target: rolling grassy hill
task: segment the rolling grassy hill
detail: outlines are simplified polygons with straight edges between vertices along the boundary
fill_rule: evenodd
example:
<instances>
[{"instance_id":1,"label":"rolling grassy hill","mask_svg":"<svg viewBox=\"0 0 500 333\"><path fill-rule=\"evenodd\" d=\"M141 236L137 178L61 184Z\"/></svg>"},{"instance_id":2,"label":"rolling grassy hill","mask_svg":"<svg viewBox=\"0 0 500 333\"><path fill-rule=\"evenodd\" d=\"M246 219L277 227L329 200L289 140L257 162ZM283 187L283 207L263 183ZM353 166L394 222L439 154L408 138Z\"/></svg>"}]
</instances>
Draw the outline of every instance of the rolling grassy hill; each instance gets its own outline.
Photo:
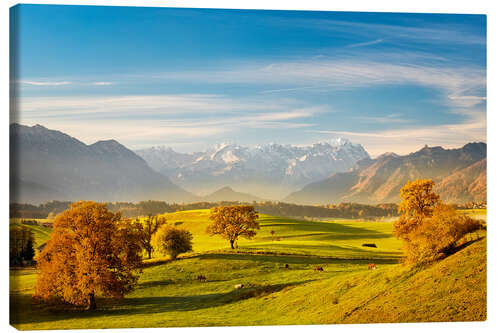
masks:
<instances>
[{"instance_id":1,"label":"rolling grassy hill","mask_svg":"<svg viewBox=\"0 0 500 333\"><path fill-rule=\"evenodd\" d=\"M309 221L289 219L260 214L259 220L260 228L255 238L251 240L243 238L239 239L237 252L250 253L296 254L334 257L347 259L352 258L371 258L392 259L399 258L400 254L401 242L392 237L392 222L367 222L359 220ZM209 210L193 210L191 211L183 211L164 215L169 223L176 223L178 227L188 229L193 235L194 253L218 250L228 250L229 242L217 236L210 236L204 232L209 222ZM376 249L361 246L365 243L376 243ZM270 234L271 229L275 231L274 237Z\"/></svg>"},{"instance_id":2,"label":"rolling grassy hill","mask_svg":"<svg viewBox=\"0 0 500 333\"><path fill-rule=\"evenodd\" d=\"M35 238L35 248L41 245L48 240L53 229L51 228L46 227L37 225L31 225L21 224L21 219L13 218L14 219L10 219L10 226L23 226L27 228L32 230ZM37 221L42 222L49 221L46 219L36 219Z\"/></svg>"},{"instance_id":3,"label":"rolling grassy hill","mask_svg":"<svg viewBox=\"0 0 500 333\"><path fill-rule=\"evenodd\" d=\"M98 299L98 310L91 312L33 304L31 299L37 271L29 269L11 271L11 323L18 329L55 329L186 326L308 324L331 323L454 320L484 320L486 299L486 243L484 239L473 243L446 259L426 268L412 270L397 263L397 258L400 254L400 243L392 237L390 223L353 221L317 222L300 221L261 215L261 229L254 240L240 240L238 249L231 251L227 242L215 236L210 237L204 233L208 218L208 211L201 210L166 214L169 221L188 229L194 234L194 252L174 262L153 258L144 269L136 289L122 300ZM378 248L365 248L360 245L365 242L376 243ZM197 274L206 275L207 282L198 282L195 278ZM274 230L281 241L271 240L270 230ZM377 270L367 270L367 263L377 263ZM234 289L235 284L245 284L244 289ZM323 266L324 272L315 271L314 266Z\"/></svg>"}]
</instances>

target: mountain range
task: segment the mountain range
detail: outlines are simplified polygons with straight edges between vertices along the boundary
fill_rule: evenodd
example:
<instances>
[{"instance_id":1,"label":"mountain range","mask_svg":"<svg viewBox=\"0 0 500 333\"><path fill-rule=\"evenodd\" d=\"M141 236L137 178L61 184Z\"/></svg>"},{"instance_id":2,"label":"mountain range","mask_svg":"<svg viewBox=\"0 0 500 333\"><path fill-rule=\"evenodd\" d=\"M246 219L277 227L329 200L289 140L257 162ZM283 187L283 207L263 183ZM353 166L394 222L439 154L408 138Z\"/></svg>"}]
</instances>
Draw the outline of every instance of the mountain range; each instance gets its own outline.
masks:
<instances>
[{"instance_id":1,"label":"mountain range","mask_svg":"<svg viewBox=\"0 0 500 333\"><path fill-rule=\"evenodd\" d=\"M361 145L352 143L345 139L337 139L318 143L307 146L298 146L274 144L261 145L250 147L232 144L219 144L203 152L188 153L180 153L165 147L156 147L134 151L140 156L155 170L170 178L176 184L190 191L197 193L212 191L228 185L237 190L272 199L281 199L292 191L312 182L321 180L334 173L348 171L357 161L368 158L368 154Z\"/></svg>"},{"instance_id":2,"label":"mountain range","mask_svg":"<svg viewBox=\"0 0 500 333\"><path fill-rule=\"evenodd\" d=\"M400 156L393 153L386 153L374 159L365 159L358 162L350 171L336 173L323 180L309 184L299 191L292 193L283 200L287 202L307 204L322 204L340 202L374 203L385 202L399 202L399 189L409 181L421 178L432 179L436 182L435 190L445 202L461 202L486 200L486 143L470 143L458 149L445 149L441 147L425 147L418 151L404 156Z\"/></svg>"},{"instance_id":3,"label":"mountain range","mask_svg":"<svg viewBox=\"0 0 500 333\"><path fill-rule=\"evenodd\" d=\"M30 127L17 124L10 124L10 201L21 203L39 203L54 200L138 201L159 200L170 202L217 201L233 201L250 202L271 199L303 204L320 204L344 202L372 203L389 202L399 202L399 189L409 181L419 178L430 178L436 182L435 189L445 202L486 201L486 143L470 143L456 149L426 146L417 152L402 156L389 152L372 160L362 146L343 139L338 139L306 146L297 146L273 144L251 147L225 144L217 145L206 151L188 154L176 152L169 148L150 148L134 152L114 140L101 141L88 145L64 133L37 125ZM199 194L188 193L184 188Z\"/></svg>"},{"instance_id":4,"label":"mountain range","mask_svg":"<svg viewBox=\"0 0 500 333\"><path fill-rule=\"evenodd\" d=\"M10 124L10 202L16 202L37 203L52 200L75 200L90 199L100 201L135 201L153 199L169 201L193 201L196 197L174 184L166 177L155 171L141 158L115 140L101 141L88 145L66 134L37 125L30 127L17 124Z\"/></svg>"}]
</instances>

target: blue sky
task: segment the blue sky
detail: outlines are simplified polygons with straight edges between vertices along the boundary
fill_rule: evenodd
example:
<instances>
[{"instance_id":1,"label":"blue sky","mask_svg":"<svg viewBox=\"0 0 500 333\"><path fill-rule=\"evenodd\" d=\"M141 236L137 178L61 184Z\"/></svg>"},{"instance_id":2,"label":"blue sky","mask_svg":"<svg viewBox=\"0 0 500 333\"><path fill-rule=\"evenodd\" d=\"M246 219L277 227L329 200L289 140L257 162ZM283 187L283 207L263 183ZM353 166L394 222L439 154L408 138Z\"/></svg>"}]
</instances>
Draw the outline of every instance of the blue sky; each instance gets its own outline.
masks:
<instances>
[{"instance_id":1,"label":"blue sky","mask_svg":"<svg viewBox=\"0 0 500 333\"><path fill-rule=\"evenodd\" d=\"M39 124L65 132L87 143L113 138L133 149L159 145L169 146L179 151L197 151L222 141L249 145L272 142L304 145L341 136L362 144L373 157L388 150L403 154L419 149L425 144L457 147L471 141L486 141L486 16L480 15L398 14L329 12L227 10L76 6L22 5L10 10L15 24L17 45L12 54L16 60L11 82L19 87L16 99L19 111L11 120L29 125Z\"/></svg>"}]
</instances>

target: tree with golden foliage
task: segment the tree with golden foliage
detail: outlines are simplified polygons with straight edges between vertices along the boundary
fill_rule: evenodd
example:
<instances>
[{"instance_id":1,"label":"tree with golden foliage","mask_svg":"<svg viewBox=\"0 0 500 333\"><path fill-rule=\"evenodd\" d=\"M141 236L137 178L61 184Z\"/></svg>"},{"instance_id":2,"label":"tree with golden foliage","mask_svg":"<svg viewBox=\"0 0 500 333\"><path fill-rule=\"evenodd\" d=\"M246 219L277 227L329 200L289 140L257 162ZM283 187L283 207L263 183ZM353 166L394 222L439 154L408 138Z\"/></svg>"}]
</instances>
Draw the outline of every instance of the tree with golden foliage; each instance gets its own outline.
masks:
<instances>
[{"instance_id":1,"label":"tree with golden foliage","mask_svg":"<svg viewBox=\"0 0 500 333\"><path fill-rule=\"evenodd\" d=\"M141 246L147 253L150 260L152 257L152 253L154 249L152 242L153 235L158 231L161 226L165 224L166 220L164 217L158 216L153 216L150 214L145 220L141 222L138 218L136 221L136 227L138 228L140 236L140 242Z\"/></svg>"},{"instance_id":2,"label":"tree with golden foliage","mask_svg":"<svg viewBox=\"0 0 500 333\"><path fill-rule=\"evenodd\" d=\"M175 260L179 254L188 252L192 251L192 240L193 236L190 232L184 229L177 228L171 225L165 224L154 234L153 239L153 245L156 251L161 253L170 255L171 259Z\"/></svg>"},{"instance_id":3,"label":"tree with golden foliage","mask_svg":"<svg viewBox=\"0 0 500 333\"><path fill-rule=\"evenodd\" d=\"M396 237L404 239L414 230L420 226L425 218L432 216L432 213L435 206L441 202L439 195L433 192L432 189L434 185L433 181L428 179L424 180L417 179L413 182L409 182L401 188L400 193L402 200L399 205L398 212L401 214L398 220L394 225L394 233Z\"/></svg>"},{"instance_id":4,"label":"tree with golden foliage","mask_svg":"<svg viewBox=\"0 0 500 333\"><path fill-rule=\"evenodd\" d=\"M256 234L256 229L260 229L260 225L257 221L258 215L253 206L243 205L236 205L232 206L220 206L211 208L209 217L212 222L205 231L212 236L217 235L229 240L231 249L234 249L234 242L241 236L251 240Z\"/></svg>"},{"instance_id":5,"label":"tree with golden foliage","mask_svg":"<svg viewBox=\"0 0 500 333\"><path fill-rule=\"evenodd\" d=\"M105 204L100 204L90 201L81 201L71 204L70 208L57 216L54 223L54 229L46 246L38 258L38 268L40 273L36 283L34 297L45 300L58 299L79 306L84 306L88 309L96 309L95 297L99 295L120 298L132 290L138 278L137 272L141 264L141 250L137 231L129 221L122 221L119 213L114 214L107 209Z\"/></svg>"},{"instance_id":6,"label":"tree with golden foliage","mask_svg":"<svg viewBox=\"0 0 500 333\"><path fill-rule=\"evenodd\" d=\"M437 194L432 192L433 180L416 180L414 183L410 182L401 189L402 200L399 207L401 215L399 219L394 225L394 234L403 240L403 250L405 254L405 263L410 264L419 264L433 261L450 254L456 247L458 241L467 234L482 228L482 223L469 217L457 214L456 210L450 205L443 204Z\"/></svg>"}]
</instances>

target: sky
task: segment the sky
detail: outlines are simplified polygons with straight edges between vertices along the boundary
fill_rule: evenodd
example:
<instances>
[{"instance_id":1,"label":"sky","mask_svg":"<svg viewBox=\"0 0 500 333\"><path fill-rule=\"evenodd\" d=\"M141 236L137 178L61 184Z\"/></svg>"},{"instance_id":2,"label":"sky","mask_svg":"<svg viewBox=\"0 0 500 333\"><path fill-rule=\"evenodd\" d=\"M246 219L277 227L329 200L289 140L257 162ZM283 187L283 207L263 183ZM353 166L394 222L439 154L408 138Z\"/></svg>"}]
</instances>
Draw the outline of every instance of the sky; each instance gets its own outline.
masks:
<instances>
[{"instance_id":1,"label":"sky","mask_svg":"<svg viewBox=\"0 0 500 333\"><path fill-rule=\"evenodd\" d=\"M391 151L402 155L428 146L458 147L473 141L486 141L486 15L466 15L287 11L229 10L52 5L22 5L11 8L11 75L12 95L11 121L27 125L37 124L64 132L88 144L101 140L115 139L131 149L166 146L182 152L200 151L221 142L248 145L271 143L305 145L340 137L362 144L372 157Z\"/></svg>"}]
</instances>

